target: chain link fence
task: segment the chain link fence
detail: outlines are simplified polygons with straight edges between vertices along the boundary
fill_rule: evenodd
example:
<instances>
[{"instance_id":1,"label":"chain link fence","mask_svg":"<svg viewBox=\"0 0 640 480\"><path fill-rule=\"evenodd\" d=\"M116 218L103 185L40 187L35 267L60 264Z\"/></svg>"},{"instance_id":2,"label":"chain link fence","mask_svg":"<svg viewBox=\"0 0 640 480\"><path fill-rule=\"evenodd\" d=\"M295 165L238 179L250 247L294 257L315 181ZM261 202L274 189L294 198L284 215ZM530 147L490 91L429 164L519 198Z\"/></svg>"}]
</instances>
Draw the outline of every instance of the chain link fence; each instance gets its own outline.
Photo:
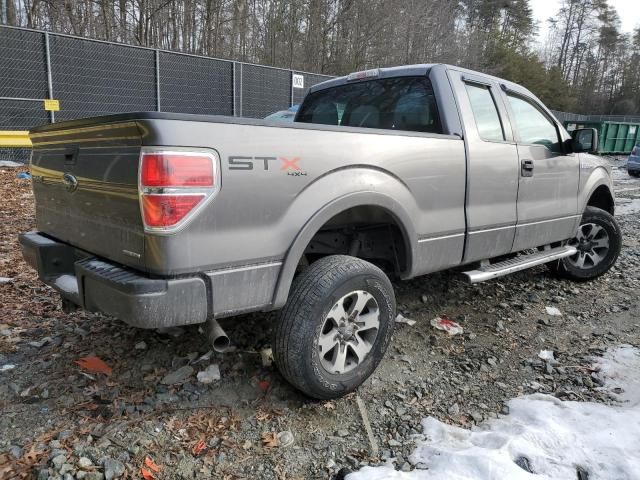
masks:
<instances>
[{"instance_id":1,"label":"chain link fence","mask_svg":"<svg viewBox=\"0 0 640 480\"><path fill-rule=\"evenodd\" d=\"M27 130L46 123L108 114L141 111L154 111L262 118L278 110L284 110L301 101L309 87L333 77L322 75L140 47L0 25L0 130ZM0 159L28 159L28 153L0 147ZM60 111L45 111L44 99L59 99Z\"/></svg>"},{"instance_id":2,"label":"chain link fence","mask_svg":"<svg viewBox=\"0 0 640 480\"><path fill-rule=\"evenodd\" d=\"M49 37L53 98L60 100L61 110L55 114L55 120L60 121L102 115L112 113L122 113L134 111L148 111L157 109L155 80L155 56L152 50L130 48L126 46L51 35Z\"/></svg>"},{"instance_id":3,"label":"chain link fence","mask_svg":"<svg viewBox=\"0 0 640 480\"><path fill-rule=\"evenodd\" d=\"M291 80L292 72L288 70L283 70L272 68L266 68L255 65L241 64L242 106L241 115L254 118L261 118L276 111L286 109L291 106Z\"/></svg>"},{"instance_id":4,"label":"chain link fence","mask_svg":"<svg viewBox=\"0 0 640 480\"><path fill-rule=\"evenodd\" d=\"M107 114L140 111L154 111L261 118L300 103L310 87L333 77L324 75L133 46L0 25L0 130L27 130L46 123ZM600 115L585 115L553 111L559 121L589 121L640 122L640 116ZM28 159L28 153L0 146L0 159ZM44 99L59 99L60 111L44 110Z\"/></svg>"},{"instance_id":5,"label":"chain link fence","mask_svg":"<svg viewBox=\"0 0 640 480\"><path fill-rule=\"evenodd\" d=\"M159 52L159 64L160 76L159 89L160 109L167 112L218 115L234 115L233 85L234 65L230 62L164 52Z\"/></svg>"}]
</instances>

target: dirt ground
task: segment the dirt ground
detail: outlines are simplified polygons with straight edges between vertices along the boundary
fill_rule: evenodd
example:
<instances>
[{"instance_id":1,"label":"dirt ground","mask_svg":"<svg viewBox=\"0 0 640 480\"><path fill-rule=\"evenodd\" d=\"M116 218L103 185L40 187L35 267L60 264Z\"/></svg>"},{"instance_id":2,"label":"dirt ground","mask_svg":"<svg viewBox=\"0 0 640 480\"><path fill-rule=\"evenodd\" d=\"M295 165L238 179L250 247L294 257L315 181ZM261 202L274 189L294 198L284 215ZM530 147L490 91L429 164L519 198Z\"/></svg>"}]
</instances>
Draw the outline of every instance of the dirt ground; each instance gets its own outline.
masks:
<instances>
[{"instance_id":1,"label":"dirt ground","mask_svg":"<svg viewBox=\"0 0 640 480\"><path fill-rule=\"evenodd\" d=\"M421 434L420 419L432 415L445 422L468 427L499 414L509 414L504 401L524 393L543 392L565 399L611 402L590 369L589 357L610 345L626 344L640 345L638 288L640 276L640 180L627 176L622 159L613 159L618 217L625 235L621 256L613 270L593 283L579 284L555 279L542 267L483 284L466 284L458 272L449 272L395 284L399 313L416 321L415 325L398 324L387 356L373 376L356 393L329 403L312 401L292 389L272 366L263 366L260 351L269 347L272 315L262 314L235 318L222 322L236 347L226 354L213 354L196 327L161 332L135 329L111 318L82 312L64 314L54 291L40 283L21 258L16 235L34 228L32 195L29 182L15 177L20 168L0 168L0 416L0 478L108 479L113 478L336 479L364 465L376 465L392 457L399 470L421 469L408 458ZM444 313L464 326L463 334L449 338L431 327L429 320ZM195 377L211 363L219 366L222 379L206 386ZM74 362L96 356L103 360L112 373L95 373ZM552 350L558 362L554 365L537 357L540 350ZM545 307L558 308L562 316L549 315ZM369 438L363 412L372 430Z\"/></svg>"}]
</instances>

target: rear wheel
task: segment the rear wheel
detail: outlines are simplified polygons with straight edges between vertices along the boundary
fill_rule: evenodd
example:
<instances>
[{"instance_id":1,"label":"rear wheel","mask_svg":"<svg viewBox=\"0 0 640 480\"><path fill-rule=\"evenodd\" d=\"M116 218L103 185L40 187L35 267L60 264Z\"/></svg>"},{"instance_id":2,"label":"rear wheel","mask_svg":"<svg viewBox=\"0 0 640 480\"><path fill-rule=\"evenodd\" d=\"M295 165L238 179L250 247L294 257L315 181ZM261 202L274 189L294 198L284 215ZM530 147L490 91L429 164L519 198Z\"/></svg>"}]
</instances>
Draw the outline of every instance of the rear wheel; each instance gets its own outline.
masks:
<instances>
[{"instance_id":1,"label":"rear wheel","mask_svg":"<svg viewBox=\"0 0 640 480\"><path fill-rule=\"evenodd\" d=\"M312 397L320 399L336 398L354 390L370 376L383 357L392 335L395 315L395 299L390 281L378 267L355 257L335 255L318 260L310 266L296 278L286 305L279 314L274 332L274 360L282 375L297 388Z\"/></svg>"},{"instance_id":2,"label":"rear wheel","mask_svg":"<svg viewBox=\"0 0 640 480\"><path fill-rule=\"evenodd\" d=\"M578 281L585 281L593 279L605 273L615 264L621 248L622 240L622 235L619 225L613 216L606 211L593 207L587 207L575 238L571 239L568 244L577 248L578 252L574 255L549 264L550 269L562 277Z\"/></svg>"},{"instance_id":3,"label":"rear wheel","mask_svg":"<svg viewBox=\"0 0 640 480\"><path fill-rule=\"evenodd\" d=\"M635 177L639 177L640 175L640 171L629 170L628 172L630 176Z\"/></svg>"}]
</instances>

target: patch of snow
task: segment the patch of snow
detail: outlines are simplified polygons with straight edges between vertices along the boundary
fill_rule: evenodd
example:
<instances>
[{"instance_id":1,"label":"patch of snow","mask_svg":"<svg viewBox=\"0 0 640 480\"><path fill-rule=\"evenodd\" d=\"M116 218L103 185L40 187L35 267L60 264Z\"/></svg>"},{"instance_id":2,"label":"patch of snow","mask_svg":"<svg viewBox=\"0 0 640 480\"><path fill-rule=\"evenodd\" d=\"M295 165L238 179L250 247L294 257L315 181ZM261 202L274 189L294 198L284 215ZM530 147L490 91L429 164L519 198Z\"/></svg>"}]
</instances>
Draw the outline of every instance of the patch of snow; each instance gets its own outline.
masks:
<instances>
[{"instance_id":1,"label":"patch of snow","mask_svg":"<svg viewBox=\"0 0 640 480\"><path fill-rule=\"evenodd\" d=\"M640 212L640 199L633 199L619 198L616 200L615 213L616 216L623 216L635 214Z\"/></svg>"},{"instance_id":2,"label":"patch of snow","mask_svg":"<svg viewBox=\"0 0 640 480\"><path fill-rule=\"evenodd\" d=\"M413 326L416 322L415 320L409 319L400 314L399 313L395 319L396 324L397 323L403 323L409 325L409 326Z\"/></svg>"},{"instance_id":3,"label":"patch of snow","mask_svg":"<svg viewBox=\"0 0 640 480\"><path fill-rule=\"evenodd\" d=\"M548 361L555 361L554 352L550 350L542 350L538 353L538 357L543 360Z\"/></svg>"},{"instance_id":4,"label":"patch of snow","mask_svg":"<svg viewBox=\"0 0 640 480\"><path fill-rule=\"evenodd\" d=\"M55 283L56 286L65 292L69 293L78 294L78 285L77 278L73 275L65 274L56 278Z\"/></svg>"},{"instance_id":5,"label":"patch of snow","mask_svg":"<svg viewBox=\"0 0 640 480\"><path fill-rule=\"evenodd\" d=\"M556 307L550 306L546 306L545 309L547 314L551 316L562 316L562 314L560 310Z\"/></svg>"},{"instance_id":6,"label":"patch of snow","mask_svg":"<svg viewBox=\"0 0 640 480\"><path fill-rule=\"evenodd\" d=\"M0 167L25 167L25 164L7 160L0 160Z\"/></svg>"},{"instance_id":7,"label":"patch of snow","mask_svg":"<svg viewBox=\"0 0 640 480\"><path fill-rule=\"evenodd\" d=\"M623 192L636 191L640 190L640 187L634 186L634 187L615 189L615 191L616 195ZM617 199L615 200L619 200L621 199Z\"/></svg>"},{"instance_id":8,"label":"patch of snow","mask_svg":"<svg viewBox=\"0 0 640 480\"><path fill-rule=\"evenodd\" d=\"M206 384L210 384L221 379L221 375L219 367L217 364L211 364L204 370L197 373L197 380L201 383Z\"/></svg>"},{"instance_id":9,"label":"patch of snow","mask_svg":"<svg viewBox=\"0 0 640 480\"><path fill-rule=\"evenodd\" d=\"M605 378L605 385L614 395L619 401L627 403L631 406L640 407L640 350L629 345L622 345L615 348L611 348L601 357L593 360L600 367L600 375ZM624 390L619 393L619 389Z\"/></svg>"},{"instance_id":10,"label":"patch of snow","mask_svg":"<svg viewBox=\"0 0 640 480\"><path fill-rule=\"evenodd\" d=\"M0 372L3 372L11 370L15 368L17 366L13 364L5 364L0 367Z\"/></svg>"},{"instance_id":11,"label":"patch of snow","mask_svg":"<svg viewBox=\"0 0 640 480\"><path fill-rule=\"evenodd\" d=\"M347 480L559 480L577 479L577 468L587 471L590 479L640 479L640 350L629 346L621 346L607 351L602 358L597 359L607 389L623 388L620 398L626 403L614 406L590 402L562 401L549 395L537 394L512 399L509 403L510 414L487 422L472 430L468 430L445 424L432 417L422 420L426 440L420 443L411 457L412 463L420 468L410 472L397 472L390 464L380 467L366 467L348 476ZM514 461L527 458L532 474L519 466Z\"/></svg>"},{"instance_id":12,"label":"patch of snow","mask_svg":"<svg viewBox=\"0 0 640 480\"><path fill-rule=\"evenodd\" d=\"M14 279L10 277L0 277L0 284L8 283L12 281Z\"/></svg>"},{"instance_id":13,"label":"patch of snow","mask_svg":"<svg viewBox=\"0 0 640 480\"><path fill-rule=\"evenodd\" d=\"M624 182L626 183L630 183L634 181L634 178L629 175L625 165L624 167L614 168L611 173L611 177L618 183Z\"/></svg>"}]
</instances>

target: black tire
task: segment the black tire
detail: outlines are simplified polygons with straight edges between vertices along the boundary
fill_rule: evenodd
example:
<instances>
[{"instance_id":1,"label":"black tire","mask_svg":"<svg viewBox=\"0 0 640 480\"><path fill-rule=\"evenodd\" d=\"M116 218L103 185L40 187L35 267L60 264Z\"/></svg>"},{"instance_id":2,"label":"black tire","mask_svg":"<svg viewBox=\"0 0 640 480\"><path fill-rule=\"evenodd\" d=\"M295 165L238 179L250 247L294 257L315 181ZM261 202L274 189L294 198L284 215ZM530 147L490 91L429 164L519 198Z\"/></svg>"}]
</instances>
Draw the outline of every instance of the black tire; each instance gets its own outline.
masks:
<instances>
[{"instance_id":1,"label":"black tire","mask_svg":"<svg viewBox=\"0 0 640 480\"><path fill-rule=\"evenodd\" d=\"M287 303L279 313L274 330L273 351L275 364L288 382L309 396L318 399L327 399L340 397L354 390L370 376L382 359L392 336L396 309L394 292L388 277L376 266L358 258L341 255L332 255L316 261L295 279ZM352 293L359 292L368 301L362 312L374 313L379 322L376 335L367 344L370 348L361 361L353 354L349 363L351 370L340 373L330 372L325 367L331 349L326 350L323 359L319 344L321 335L326 337L327 322L333 322L335 307ZM348 332L353 340L357 334L362 335L366 328L359 333ZM352 312L356 323L360 315ZM344 352L355 353L345 347ZM367 331L370 336L373 331Z\"/></svg>"},{"instance_id":2,"label":"black tire","mask_svg":"<svg viewBox=\"0 0 640 480\"><path fill-rule=\"evenodd\" d=\"M620 253L622 242L622 232L615 218L609 213L601 209L594 207L587 207L584 213L581 221L580 228L592 224L597 226L604 230L608 238L608 250L600 255L604 258L595 265L590 265L586 261L582 268L577 267L576 262L579 256L567 257L558 261L548 264L550 269L560 277L576 281L588 281L596 278L607 272L615 263ZM577 243L574 238L573 243Z\"/></svg>"},{"instance_id":3,"label":"black tire","mask_svg":"<svg viewBox=\"0 0 640 480\"><path fill-rule=\"evenodd\" d=\"M630 176L635 177L637 177L636 178L640 176L640 171L635 171L629 170L628 172Z\"/></svg>"}]
</instances>

